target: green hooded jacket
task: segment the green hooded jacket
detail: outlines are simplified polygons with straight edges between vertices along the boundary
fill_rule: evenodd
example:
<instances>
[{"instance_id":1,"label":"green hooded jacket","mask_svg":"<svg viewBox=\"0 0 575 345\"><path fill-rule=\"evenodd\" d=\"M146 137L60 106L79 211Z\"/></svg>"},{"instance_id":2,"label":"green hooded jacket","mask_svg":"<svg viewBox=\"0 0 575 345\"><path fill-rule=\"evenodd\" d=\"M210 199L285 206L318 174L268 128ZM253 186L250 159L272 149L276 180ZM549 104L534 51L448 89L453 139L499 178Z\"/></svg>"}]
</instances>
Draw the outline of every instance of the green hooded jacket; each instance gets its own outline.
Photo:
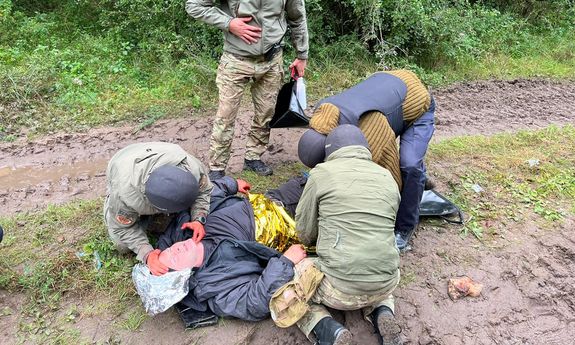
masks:
<instances>
[{"instance_id":1,"label":"green hooded jacket","mask_svg":"<svg viewBox=\"0 0 575 345\"><path fill-rule=\"evenodd\" d=\"M215 5L214 0L186 0L186 10L191 17L217 27L223 31L225 40L224 47L225 52L247 57L264 55L274 44L281 42L289 26L291 33L291 39L299 59L306 60L308 56L308 32L304 0L219 0L219 6ZM261 37L257 42L250 44L245 43L242 39L229 32L229 24L232 19L241 17L253 17L247 24L261 28Z\"/></svg>"},{"instance_id":2,"label":"green hooded jacket","mask_svg":"<svg viewBox=\"0 0 575 345\"><path fill-rule=\"evenodd\" d=\"M145 262L148 254L153 250L140 219L140 215L152 215L160 213L148 200L145 194L145 184L151 172L157 167L168 165L179 166L192 173L200 185L197 199L191 209L192 221L200 216L208 216L212 186L205 167L200 161L175 144L160 142L149 142L132 144L117 152L109 162L106 173L107 179L107 196L104 208L104 214L109 233L120 242L136 253L139 260Z\"/></svg>"},{"instance_id":3,"label":"green hooded jacket","mask_svg":"<svg viewBox=\"0 0 575 345\"><path fill-rule=\"evenodd\" d=\"M389 171L373 162L369 150L362 146L348 146L339 149L326 158L326 162L318 165L312 169L296 211L296 227L300 240L306 245L316 245L320 270L326 274L326 278L332 277L339 281L340 290L350 293L361 293L366 292L354 290L354 286L381 288L389 284L396 284L399 277L399 252L395 244L394 227L396 216L400 201L400 195L397 185ZM347 288L341 288L342 282L347 284Z\"/></svg>"}]
</instances>

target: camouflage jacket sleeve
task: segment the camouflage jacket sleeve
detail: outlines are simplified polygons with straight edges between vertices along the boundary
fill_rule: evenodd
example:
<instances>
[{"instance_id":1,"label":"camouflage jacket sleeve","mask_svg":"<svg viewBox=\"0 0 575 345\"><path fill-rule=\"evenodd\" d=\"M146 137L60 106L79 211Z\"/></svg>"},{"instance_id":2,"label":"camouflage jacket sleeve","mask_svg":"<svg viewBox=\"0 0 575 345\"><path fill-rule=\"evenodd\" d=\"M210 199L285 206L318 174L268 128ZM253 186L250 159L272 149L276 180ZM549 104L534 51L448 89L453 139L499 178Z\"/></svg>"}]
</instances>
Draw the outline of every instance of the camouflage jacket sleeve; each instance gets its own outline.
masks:
<instances>
[{"instance_id":1,"label":"camouflage jacket sleeve","mask_svg":"<svg viewBox=\"0 0 575 345\"><path fill-rule=\"evenodd\" d=\"M316 244L318 233L318 202L319 204L317 186L312 174L308 180L305 186L301 197L296 209L296 214L295 218L296 224L296 231L301 242L306 246L312 246Z\"/></svg>"},{"instance_id":2,"label":"camouflage jacket sleeve","mask_svg":"<svg viewBox=\"0 0 575 345\"><path fill-rule=\"evenodd\" d=\"M195 19L199 20L208 24L213 25L217 27L222 30L227 31L229 30L229 24L233 17L223 11L222 9L215 5L213 0L187 0L185 7L188 14Z\"/></svg>"},{"instance_id":3,"label":"camouflage jacket sleeve","mask_svg":"<svg viewBox=\"0 0 575 345\"><path fill-rule=\"evenodd\" d=\"M192 221L197 219L200 216L206 217L208 215L210 207L210 202L211 194L213 189L213 185L209 179L208 172L206 168L199 160L192 156L188 155L187 161L183 163L189 166L190 171L193 171L192 165L196 165L200 175L198 180L199 186L199 191L198 196L195 202L192 206L190 210L191 217Z\"/></svg>"},{"instance_id":4,"label":"camouflage jacket sleeve","mask_svg":"<svg viewBox=\"0 0 575 345\"><path fill-rule=\"evenodd\" d=\"M291 40L297 53L297 58L304 60L307 60L308 56L309 43L308 42L308 32L306 15L305 4L304 0L287 0L286 7L288 25L291 30Z\"/></svg>"},{"instance_id":5,"label":"camouflage jacket sleeve","mask_svg":"<svg viewBox=\"0 0 575 345\"><path fill-rule=\"evenodd\" d=\"M119 242L125 245L132 251L137 254L137 259L145 263L147 256L153 249L149 241L144 228L141 222L140 215L134 210L125 205L122 201L119 196L111 195L106 205L105 215L107 226L111 235L115 241Z\"/></svg>"}]
</instances>

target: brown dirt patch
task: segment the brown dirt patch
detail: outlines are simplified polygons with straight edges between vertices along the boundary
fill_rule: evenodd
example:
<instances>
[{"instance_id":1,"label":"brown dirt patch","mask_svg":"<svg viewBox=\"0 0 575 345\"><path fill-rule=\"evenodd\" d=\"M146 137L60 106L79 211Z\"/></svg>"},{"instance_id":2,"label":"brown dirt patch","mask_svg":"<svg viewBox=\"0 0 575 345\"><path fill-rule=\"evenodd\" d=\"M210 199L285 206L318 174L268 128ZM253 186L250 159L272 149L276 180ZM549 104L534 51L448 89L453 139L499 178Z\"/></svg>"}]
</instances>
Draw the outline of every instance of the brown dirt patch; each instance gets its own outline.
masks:
<instances>
[{"instance_id":1,"label":"brown dirt patch","mask_svg":"<svg viewBox=\"0 0 575 345\"><path fill-rule=\"evenodd\" d=\"M575 337L575 277L571 273L575 258L575 219L571 217L552 230L542 230L532 219L520 224L498 225L505 230L501 237L484 244L471 237L462 238L456 226L435 227L425 222L414 240L413 251L402 256L403 283L396 291L396 313L403 327L404 340L410 344L569 344ZM60 134L33 141L0 144L0 214L11 214L77 198L92 198L104 194L104 171L107 160L120 148L132 142L160 140L178 143L205 162L210 130L210 118L160 121L148 129L133 134L131 126L92 129L86 133ZM554 124L573 124L575 116L575 88L572 83L537 80L520 80L511 82L493 81L460 84L434 92L438 106L436 140L458 135L483 134L539 128ZM82 337L90 342L132 344L140 343L217 345L226 344L309 344L297 328L277 329L270 320L257 323L225 320L215 327L186 331L173 310L145 321L138 331L128 331L117 327L122 315L82 316L82 310L99 301L77 301L80 316L75 324L66 327L79 330ZM0 344L12 344L20 341L16 332L21 318L19 314L23 296L0 291ZM273 130L271 151L263 158L274 164L295 160L297 139L302 129ZM452 301L447 294L448 278L466 275L485 285L481 297ZM352 331L355 344L377 344L371 329L358 312L344 313L339 312L334 315ZM235 173L241 169L243 147L251 110L242 109L229 172ZM6 315L1 314L5 305L13 311Z\"/></svg>"},{"instance_id":2,"label":"brown dirt patch","mask_svg":"<svg viewBox=\"0 0 575 345\"><path fill-rule=\"evenodd\" d=\"M103 195L105 191L105 169L108 159L119 149L131 143L146 141L165 141L177 143L206 163L211 123L211 113L202 118L164 120L136 133L131 125L92 129L85 133L58 134L36 140L0 144L0 215L42 208L48 204L61 203L76 198L85 199ZM520 129L538 129L552 124L561 125L575 122L575 87L573 83L542 80L517 80L513 81L485 81L459 84L433 92L437 103L437 125L434 137L436 141L452 136L496 133L504 131L516 131ZM264 155L264 159L274 165L297 160L297 141L303 129L279 129L272 131L270 150ZM228 172L235 173L242 169L244 145L252 110L246 105L240 112Z\"/></svg>"}]
</instances>

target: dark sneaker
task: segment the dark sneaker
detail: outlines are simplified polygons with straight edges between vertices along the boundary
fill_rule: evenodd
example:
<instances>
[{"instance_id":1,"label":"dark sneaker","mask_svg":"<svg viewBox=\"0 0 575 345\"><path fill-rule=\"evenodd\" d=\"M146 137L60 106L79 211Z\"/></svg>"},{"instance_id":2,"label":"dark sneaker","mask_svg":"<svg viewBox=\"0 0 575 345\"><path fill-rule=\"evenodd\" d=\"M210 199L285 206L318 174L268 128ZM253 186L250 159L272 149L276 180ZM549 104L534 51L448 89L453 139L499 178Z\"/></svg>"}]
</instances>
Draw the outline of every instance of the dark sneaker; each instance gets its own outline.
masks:
<instances>
[{"instance_id":1,"label":"dark sneaker","mask_svg":"<svg viewBox=\"0 0 575 345\"><path fill-rule=\"evenodd\" d=\"M3 237L4 233L3 229L0 225L0 242L2 242Z\"/></svg>"},{"instance_id":2,"label":"dark sneaker","mask_svg":"<svg viewBox=\"0 0 575 345\"><path fill-rule=\"evenodd\" d=\"M223 178L225 175L225 171L223 170L210 170L208 175L210 180L211 181L212 181Z\"/></svg>"},{"instance_id":3,"label":"dark sneaker","mask_svg":"<svg viewBox=\"0 0 575 345\"><path fill-rule=\"evenodd\" d=\"M260 160L251 160L245 159L244 162L244 166L243 170L253 171L257 174L261 176L268 176L273 174L273 170L268 166Z\"/></svg>"},{"instance_id":4,"label":"dark sneaker","mask_svg":"<svg viewBox=\"0 0 575 345\"><path fill-rule=\"evenodd\" d=\"M347 345L351 344L352 336L351 332L342 325L330 317L326 317L321 320L313 329L314 335L316 336L318 345Z\"/></svg>"},{"instance_id":5,"label":"dark sneaker","mask_svg":"<svg viewBox=\"0 0 575 345\"><path fill-rule=\"evenodd\" d=\"M395 236L396 245L400 252L406 252L411 250L412 249L410 245L408 243L409 239L399 233L396 233Z\"/></svg>"},{"instance_id":6,"label":"dark sneaker","mask_svg":"<svg viewBox=\"0 0 575 345\"><path fill-rule=\"evenodd\" d=\"M385 306L380 306L374 310L370 316L376 331L380 345L401 345L402 343L400 336L401 332L401 328L399 324L395 318L393 313L389 307Z\"/></svg>"}]
</instances>

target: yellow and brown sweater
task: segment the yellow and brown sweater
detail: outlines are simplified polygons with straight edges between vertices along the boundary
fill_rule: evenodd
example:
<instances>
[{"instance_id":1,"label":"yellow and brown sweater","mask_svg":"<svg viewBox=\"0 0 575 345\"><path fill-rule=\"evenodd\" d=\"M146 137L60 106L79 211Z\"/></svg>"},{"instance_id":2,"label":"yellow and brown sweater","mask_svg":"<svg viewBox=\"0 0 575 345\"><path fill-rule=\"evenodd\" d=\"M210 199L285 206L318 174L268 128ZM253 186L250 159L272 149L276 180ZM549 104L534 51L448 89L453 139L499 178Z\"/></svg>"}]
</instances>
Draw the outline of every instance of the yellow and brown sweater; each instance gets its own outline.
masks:
<instances>
[{"instance_id":1,"label":"yellow and brown sweater","mask_svg":"<svg viewBox=\"0 0 575 345\"><path fill-rule=\"evenodd\" d=\"M343 124L352 124L358 126L366 137L372 152L373 161L390 171L401 189L402 184L399 166L399 155L396 140L408 127L428 110L431 102L431 95L423 84L413 72L406 70L395 70L397 71L377 72L364 81L341 93L321 100L310 121L310 127L323 134L328 134L337 126Z\"/></svg>"}]
</instances>

